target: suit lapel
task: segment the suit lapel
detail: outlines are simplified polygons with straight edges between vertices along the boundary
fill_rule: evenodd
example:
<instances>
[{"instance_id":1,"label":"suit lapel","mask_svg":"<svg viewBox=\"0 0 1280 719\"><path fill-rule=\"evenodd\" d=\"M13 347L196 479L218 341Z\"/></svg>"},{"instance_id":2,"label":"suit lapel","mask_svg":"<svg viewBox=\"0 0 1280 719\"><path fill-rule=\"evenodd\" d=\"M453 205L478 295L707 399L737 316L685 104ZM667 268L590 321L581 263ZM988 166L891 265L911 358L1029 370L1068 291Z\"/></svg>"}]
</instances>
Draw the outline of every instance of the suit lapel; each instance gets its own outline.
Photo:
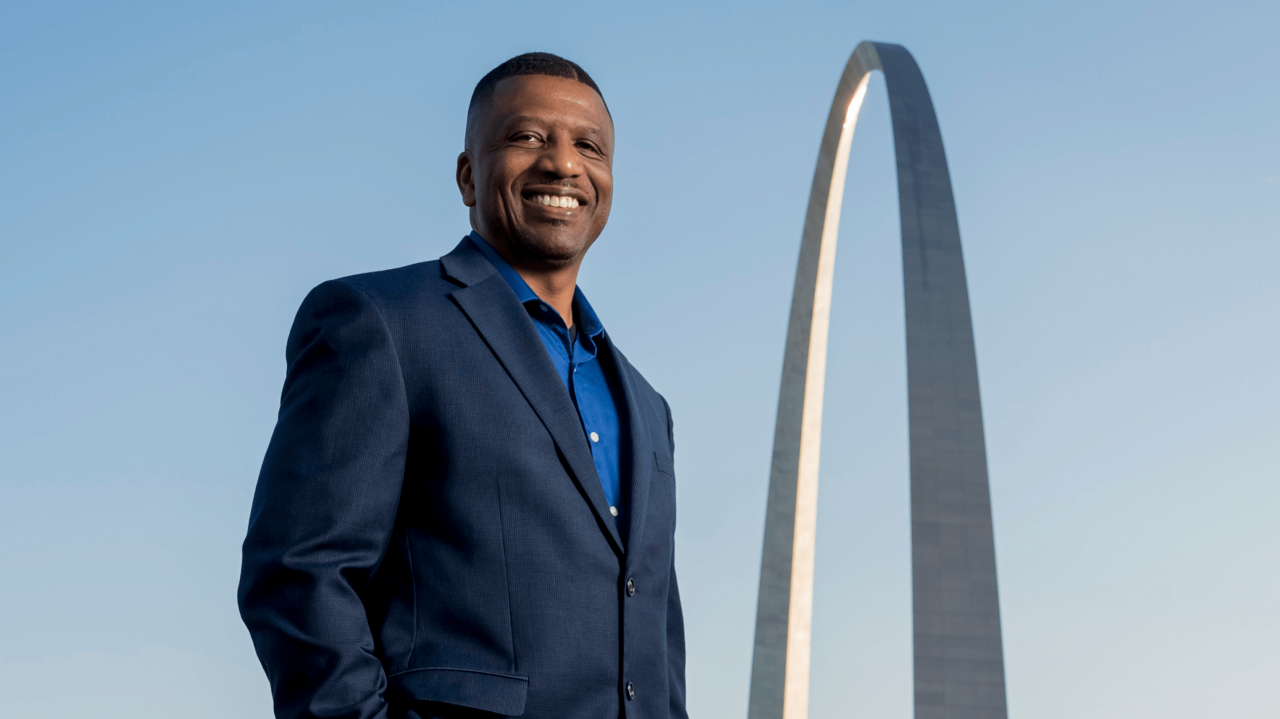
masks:
<instances>
[{"instance_id":1,"label":"suit lapel","mask_svg":"<svg viewBox=\"0 0 1280 719\"><path fill-rule=\"evenodd\" d=\"M630 438L630 457L621 459L630 463L629 523L627 545L632 548L638 547L644 528L651 481L651 473L654 463L654 446L640 409L640 399L635 380L628 365L605 332L603 336L607 350L607 361L611 362L624 392L627 417L627 428Z\"/></svg>"},{"instance_id":2,"label":"suit lapel","mask_svg":"<svg viewBox=\"0 0 1280 719\"><path fill-rule=\"evenodd\" d=\"M442 260L446 271L453 277L468 285L452 292L452 297L471 321L513 380L551 435L575 481L606 531L616 552L623 555L624 547L596 471L579 415L545 348L533 322L508 285L487 260L465 240L460 246Z\"/></svg>"}]
</instances>

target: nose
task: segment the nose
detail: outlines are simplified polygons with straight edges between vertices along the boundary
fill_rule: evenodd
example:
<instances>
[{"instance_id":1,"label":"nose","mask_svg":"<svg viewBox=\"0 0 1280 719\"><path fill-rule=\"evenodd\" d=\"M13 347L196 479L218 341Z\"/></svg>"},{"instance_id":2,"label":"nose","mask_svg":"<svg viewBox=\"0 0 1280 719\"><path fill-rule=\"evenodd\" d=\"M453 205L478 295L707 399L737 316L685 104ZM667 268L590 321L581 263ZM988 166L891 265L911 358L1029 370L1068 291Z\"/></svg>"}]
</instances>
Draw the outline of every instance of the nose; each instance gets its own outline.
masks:
<instances>
[{"instance_id":1,"label":"nose","mask_svg":"<svg viewBox=\"0 0 1280 719\"><path fill-rule=\"evenodd\" d=\"M545 146L538 162L538 169L559 178L570 178L579 176L582 172L582 166L581 159L575 147L572 139L557 135L553 135Z\"/></svg>"}]
</instances>

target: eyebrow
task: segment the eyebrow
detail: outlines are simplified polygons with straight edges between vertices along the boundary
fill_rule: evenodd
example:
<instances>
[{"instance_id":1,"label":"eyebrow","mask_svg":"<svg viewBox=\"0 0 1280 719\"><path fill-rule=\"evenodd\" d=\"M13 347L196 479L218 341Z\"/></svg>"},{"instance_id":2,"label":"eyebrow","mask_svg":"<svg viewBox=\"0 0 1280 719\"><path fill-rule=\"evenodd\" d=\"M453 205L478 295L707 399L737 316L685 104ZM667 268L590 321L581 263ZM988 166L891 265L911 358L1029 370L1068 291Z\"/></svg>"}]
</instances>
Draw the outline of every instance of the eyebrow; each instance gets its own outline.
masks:
<instances>
[{"instance_id":1,"label":"eyebrow","mask_svg":"<svg viewBox=\"0 0 1280 719\"><path fill-rule=\"evenodd\" d=\"M526 123L540 125L548 124L546 120L538 116L530 115L519 115L508 119L503 125L504 130L510 130L512 126ZM578 132L582 133L595 137L604 135L602 128L589 124L587 125L580 125L574 129Z\"/></svg>"}]
</instances>

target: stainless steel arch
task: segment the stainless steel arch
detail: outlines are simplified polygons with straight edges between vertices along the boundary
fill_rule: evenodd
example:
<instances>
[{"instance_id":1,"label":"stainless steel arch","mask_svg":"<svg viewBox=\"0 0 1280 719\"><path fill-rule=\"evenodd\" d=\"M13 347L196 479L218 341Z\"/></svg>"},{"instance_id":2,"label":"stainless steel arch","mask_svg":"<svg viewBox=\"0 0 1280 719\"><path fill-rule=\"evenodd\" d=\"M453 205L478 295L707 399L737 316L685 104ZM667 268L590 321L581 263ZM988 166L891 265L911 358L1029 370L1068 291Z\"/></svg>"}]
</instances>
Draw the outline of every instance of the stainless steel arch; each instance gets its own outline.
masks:
<instances>
[{"instance_id":1,"label":"stainless steel arch","mask_svg":"<svg viewBox=\"0 0 1280 719\"><path fill-rule=\"evenodd\" d=\"M889 96L897 166L903 257L908 377L913 584L914 695L916 719L1005 719L1007 713L993 534L984 437L970 311L955 205L939 127L923 76L908 50L898 45L863 41L850 57L838 86L821 145L804 226L786 343L767 505L748 719L806 719L808 711L810 641L818 471L827 341L835 250L850 144L871 71L883 71Z\"/></svg>"}]
</instances>

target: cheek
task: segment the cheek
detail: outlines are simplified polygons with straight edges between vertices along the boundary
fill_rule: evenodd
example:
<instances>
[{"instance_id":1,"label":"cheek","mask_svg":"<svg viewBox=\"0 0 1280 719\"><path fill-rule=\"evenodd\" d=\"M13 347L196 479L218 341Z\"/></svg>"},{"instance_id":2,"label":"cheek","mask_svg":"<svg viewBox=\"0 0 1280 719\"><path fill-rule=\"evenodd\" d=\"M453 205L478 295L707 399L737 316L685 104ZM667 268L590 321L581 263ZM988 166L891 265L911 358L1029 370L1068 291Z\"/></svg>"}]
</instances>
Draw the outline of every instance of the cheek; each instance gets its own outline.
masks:
<instances>
[{"instance_id":1,"label":"cheek","mask_svg":"<svg viewBox=\"0 0 1280 719\"><path fill-rule=\"evenodd\" d=\"M611 173L603 173L593 178L593 183L596 191L598 204L603 208L607 209L610 205L613 191L613 179Z\"/></svg>"},{"instance_id":2,"label":"cheek","mask_svg":"<svg viewBox=\"0 0 1280 719\"><path fill-rule=\"evenodd\" d=\"M477 183L477 192L483 192L487 199L499 202L505 202L507 193L511 191L512 180L520 175L521 171L517 157L512 157L508 152L493 158L482 181Z\"/></svg>"}]
</instances>

